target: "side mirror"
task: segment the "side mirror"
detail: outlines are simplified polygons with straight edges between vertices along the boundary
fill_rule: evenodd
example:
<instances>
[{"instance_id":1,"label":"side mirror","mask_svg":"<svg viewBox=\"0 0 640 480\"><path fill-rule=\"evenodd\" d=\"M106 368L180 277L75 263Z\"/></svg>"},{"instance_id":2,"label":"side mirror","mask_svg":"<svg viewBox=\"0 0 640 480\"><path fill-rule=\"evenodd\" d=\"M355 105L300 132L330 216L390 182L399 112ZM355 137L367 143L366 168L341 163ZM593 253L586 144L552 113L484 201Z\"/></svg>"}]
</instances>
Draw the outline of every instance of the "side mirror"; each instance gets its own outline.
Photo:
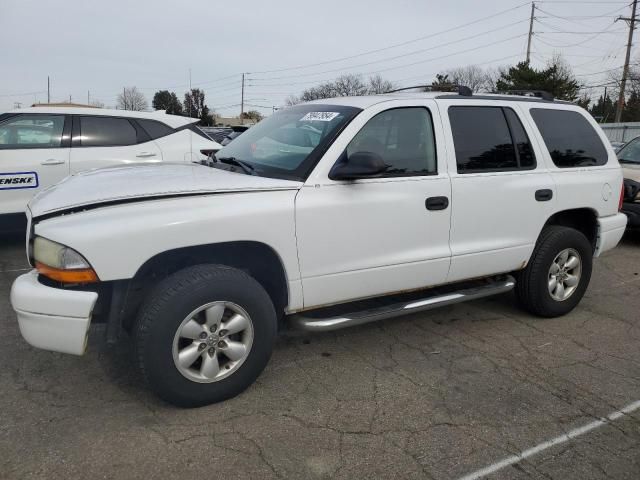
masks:
<instances>
[{"instance_id":1,"label":"side mirror","mask_svg":"<svg viewBox=\"0 0 640 480\"><path fill-rule=\"evenodd\" d=\"M329 178L333 180L353 180L361 178L375 177L385 172L387 167L381 156L373 152L357 152L349 156L345 153L341 159L334 165L329 174Z\"/></svg>"}]
</instances>

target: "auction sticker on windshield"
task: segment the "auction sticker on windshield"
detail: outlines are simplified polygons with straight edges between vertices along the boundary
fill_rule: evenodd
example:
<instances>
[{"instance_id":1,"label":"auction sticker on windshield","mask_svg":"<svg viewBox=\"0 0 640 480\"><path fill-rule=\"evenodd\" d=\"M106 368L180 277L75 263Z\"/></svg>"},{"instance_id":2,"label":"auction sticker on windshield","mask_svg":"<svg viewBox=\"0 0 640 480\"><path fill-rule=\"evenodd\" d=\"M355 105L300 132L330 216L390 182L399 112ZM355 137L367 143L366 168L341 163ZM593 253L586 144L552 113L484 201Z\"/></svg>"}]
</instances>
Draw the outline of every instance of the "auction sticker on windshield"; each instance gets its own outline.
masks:
<instances>
[{"instance_id":1,"label":"auction sticker on windshield","mask_svg":"<svg viewBox=\"0 0 640 480\"><path fill-rule=\"evenodd\" d=\"M0 173L0 190L26 189L33 188L37 188L39 185L37 172L14 172L12 173Z\"/></svg>"},{"instance_id":2,"label":"auction sticker on windshield","mask_svg":"<svg viewBox=\"0 0 640 480\"><path fill-rule=\"evenodd\" d=\"M308 112L305 116L301 118L301 121L322 121L327 122L332 120L339 115L339 112L332 112L322 111L320 112Z\"/></svg>"}]
</instances>

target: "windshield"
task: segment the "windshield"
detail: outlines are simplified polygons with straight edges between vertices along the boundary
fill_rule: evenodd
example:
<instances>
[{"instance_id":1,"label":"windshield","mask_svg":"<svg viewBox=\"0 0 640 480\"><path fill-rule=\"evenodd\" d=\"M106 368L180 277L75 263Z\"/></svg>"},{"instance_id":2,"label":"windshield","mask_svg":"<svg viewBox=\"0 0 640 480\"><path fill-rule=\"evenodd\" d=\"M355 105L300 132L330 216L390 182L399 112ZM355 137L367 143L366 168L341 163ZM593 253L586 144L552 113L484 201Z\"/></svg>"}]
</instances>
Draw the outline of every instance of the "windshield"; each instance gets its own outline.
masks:
<instances>
[{"instance_id":1,"label":"windshield","mask_svg":"<svg viewBox=\"0 0 640 480\"><path fill-rule=\"evenodd\" d=\"M215 154L218 159L233 158L250 165L258 175L299 180L305 180L310 170L339 133L361 110L353 107L318 104L305 104L281 110L244 132Z\"/></svg>"},{"instance_id":2,"label":"windshield","mask_svg":"<svg viewBox=\"0 0 640 480\"><path fill-rule=\"evenodd\" d=\"M640 137L631 141L618 151L617 154L618 158L621 163L629 163L640 164Z\"/></svg>"}]
</instances>

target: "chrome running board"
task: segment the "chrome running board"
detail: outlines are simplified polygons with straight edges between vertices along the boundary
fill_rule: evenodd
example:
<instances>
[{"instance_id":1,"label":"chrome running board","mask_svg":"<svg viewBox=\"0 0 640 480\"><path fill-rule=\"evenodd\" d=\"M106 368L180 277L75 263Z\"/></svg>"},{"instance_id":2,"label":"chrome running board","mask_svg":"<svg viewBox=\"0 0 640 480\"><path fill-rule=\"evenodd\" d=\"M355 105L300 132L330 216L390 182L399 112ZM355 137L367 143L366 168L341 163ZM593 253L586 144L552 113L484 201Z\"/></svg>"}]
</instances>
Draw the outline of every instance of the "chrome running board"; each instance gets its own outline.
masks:
<instances>
[{"instance_id":1,"label":"chrome running board","mask_svg":"<svg viewBox=\"0 0 640 480\"><path fill-rule=\"evenodd\" d=\"M515 280L510 274L487 284L459 290L443 294L437 294L426 298L391 304L386 306L362 310L338 316L325 317L309 316L310 312L294 314L289 317L290 324L297 329L313 332L321 332L335 330L376 321L433 309L444 306L482 298L507 292L513 289L515 285ZM320 311L313 311L316 315Z\"/></svg>"}]
</instances>

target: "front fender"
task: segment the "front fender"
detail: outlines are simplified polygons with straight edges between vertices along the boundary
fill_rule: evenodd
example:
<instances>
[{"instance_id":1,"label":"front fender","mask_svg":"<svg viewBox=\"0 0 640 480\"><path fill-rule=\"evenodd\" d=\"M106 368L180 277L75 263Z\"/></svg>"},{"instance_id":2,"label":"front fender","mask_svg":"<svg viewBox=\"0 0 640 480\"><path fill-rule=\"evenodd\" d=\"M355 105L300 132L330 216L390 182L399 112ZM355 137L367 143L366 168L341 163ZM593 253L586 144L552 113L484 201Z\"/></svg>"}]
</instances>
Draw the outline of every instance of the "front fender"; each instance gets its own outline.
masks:
<instances>
[{"instance_id":1,"label":"front fender","mask_svg":"<svg viewBox=\"0 0 640 480\"><path fill-rule=\"evenodd\" d=\"M291 282L299 280L295 234L294 202L296 190L231 193L152 200L105 207L47 219L35 224L34 230L36 234L66 245L80 252L90 263L102 281L126 279L132 278L141 266L151 258L165 251L198 245L237 241L255 241L265 244L274 250L282 260L287 280Z\"/></svg>"}]
</instances>

